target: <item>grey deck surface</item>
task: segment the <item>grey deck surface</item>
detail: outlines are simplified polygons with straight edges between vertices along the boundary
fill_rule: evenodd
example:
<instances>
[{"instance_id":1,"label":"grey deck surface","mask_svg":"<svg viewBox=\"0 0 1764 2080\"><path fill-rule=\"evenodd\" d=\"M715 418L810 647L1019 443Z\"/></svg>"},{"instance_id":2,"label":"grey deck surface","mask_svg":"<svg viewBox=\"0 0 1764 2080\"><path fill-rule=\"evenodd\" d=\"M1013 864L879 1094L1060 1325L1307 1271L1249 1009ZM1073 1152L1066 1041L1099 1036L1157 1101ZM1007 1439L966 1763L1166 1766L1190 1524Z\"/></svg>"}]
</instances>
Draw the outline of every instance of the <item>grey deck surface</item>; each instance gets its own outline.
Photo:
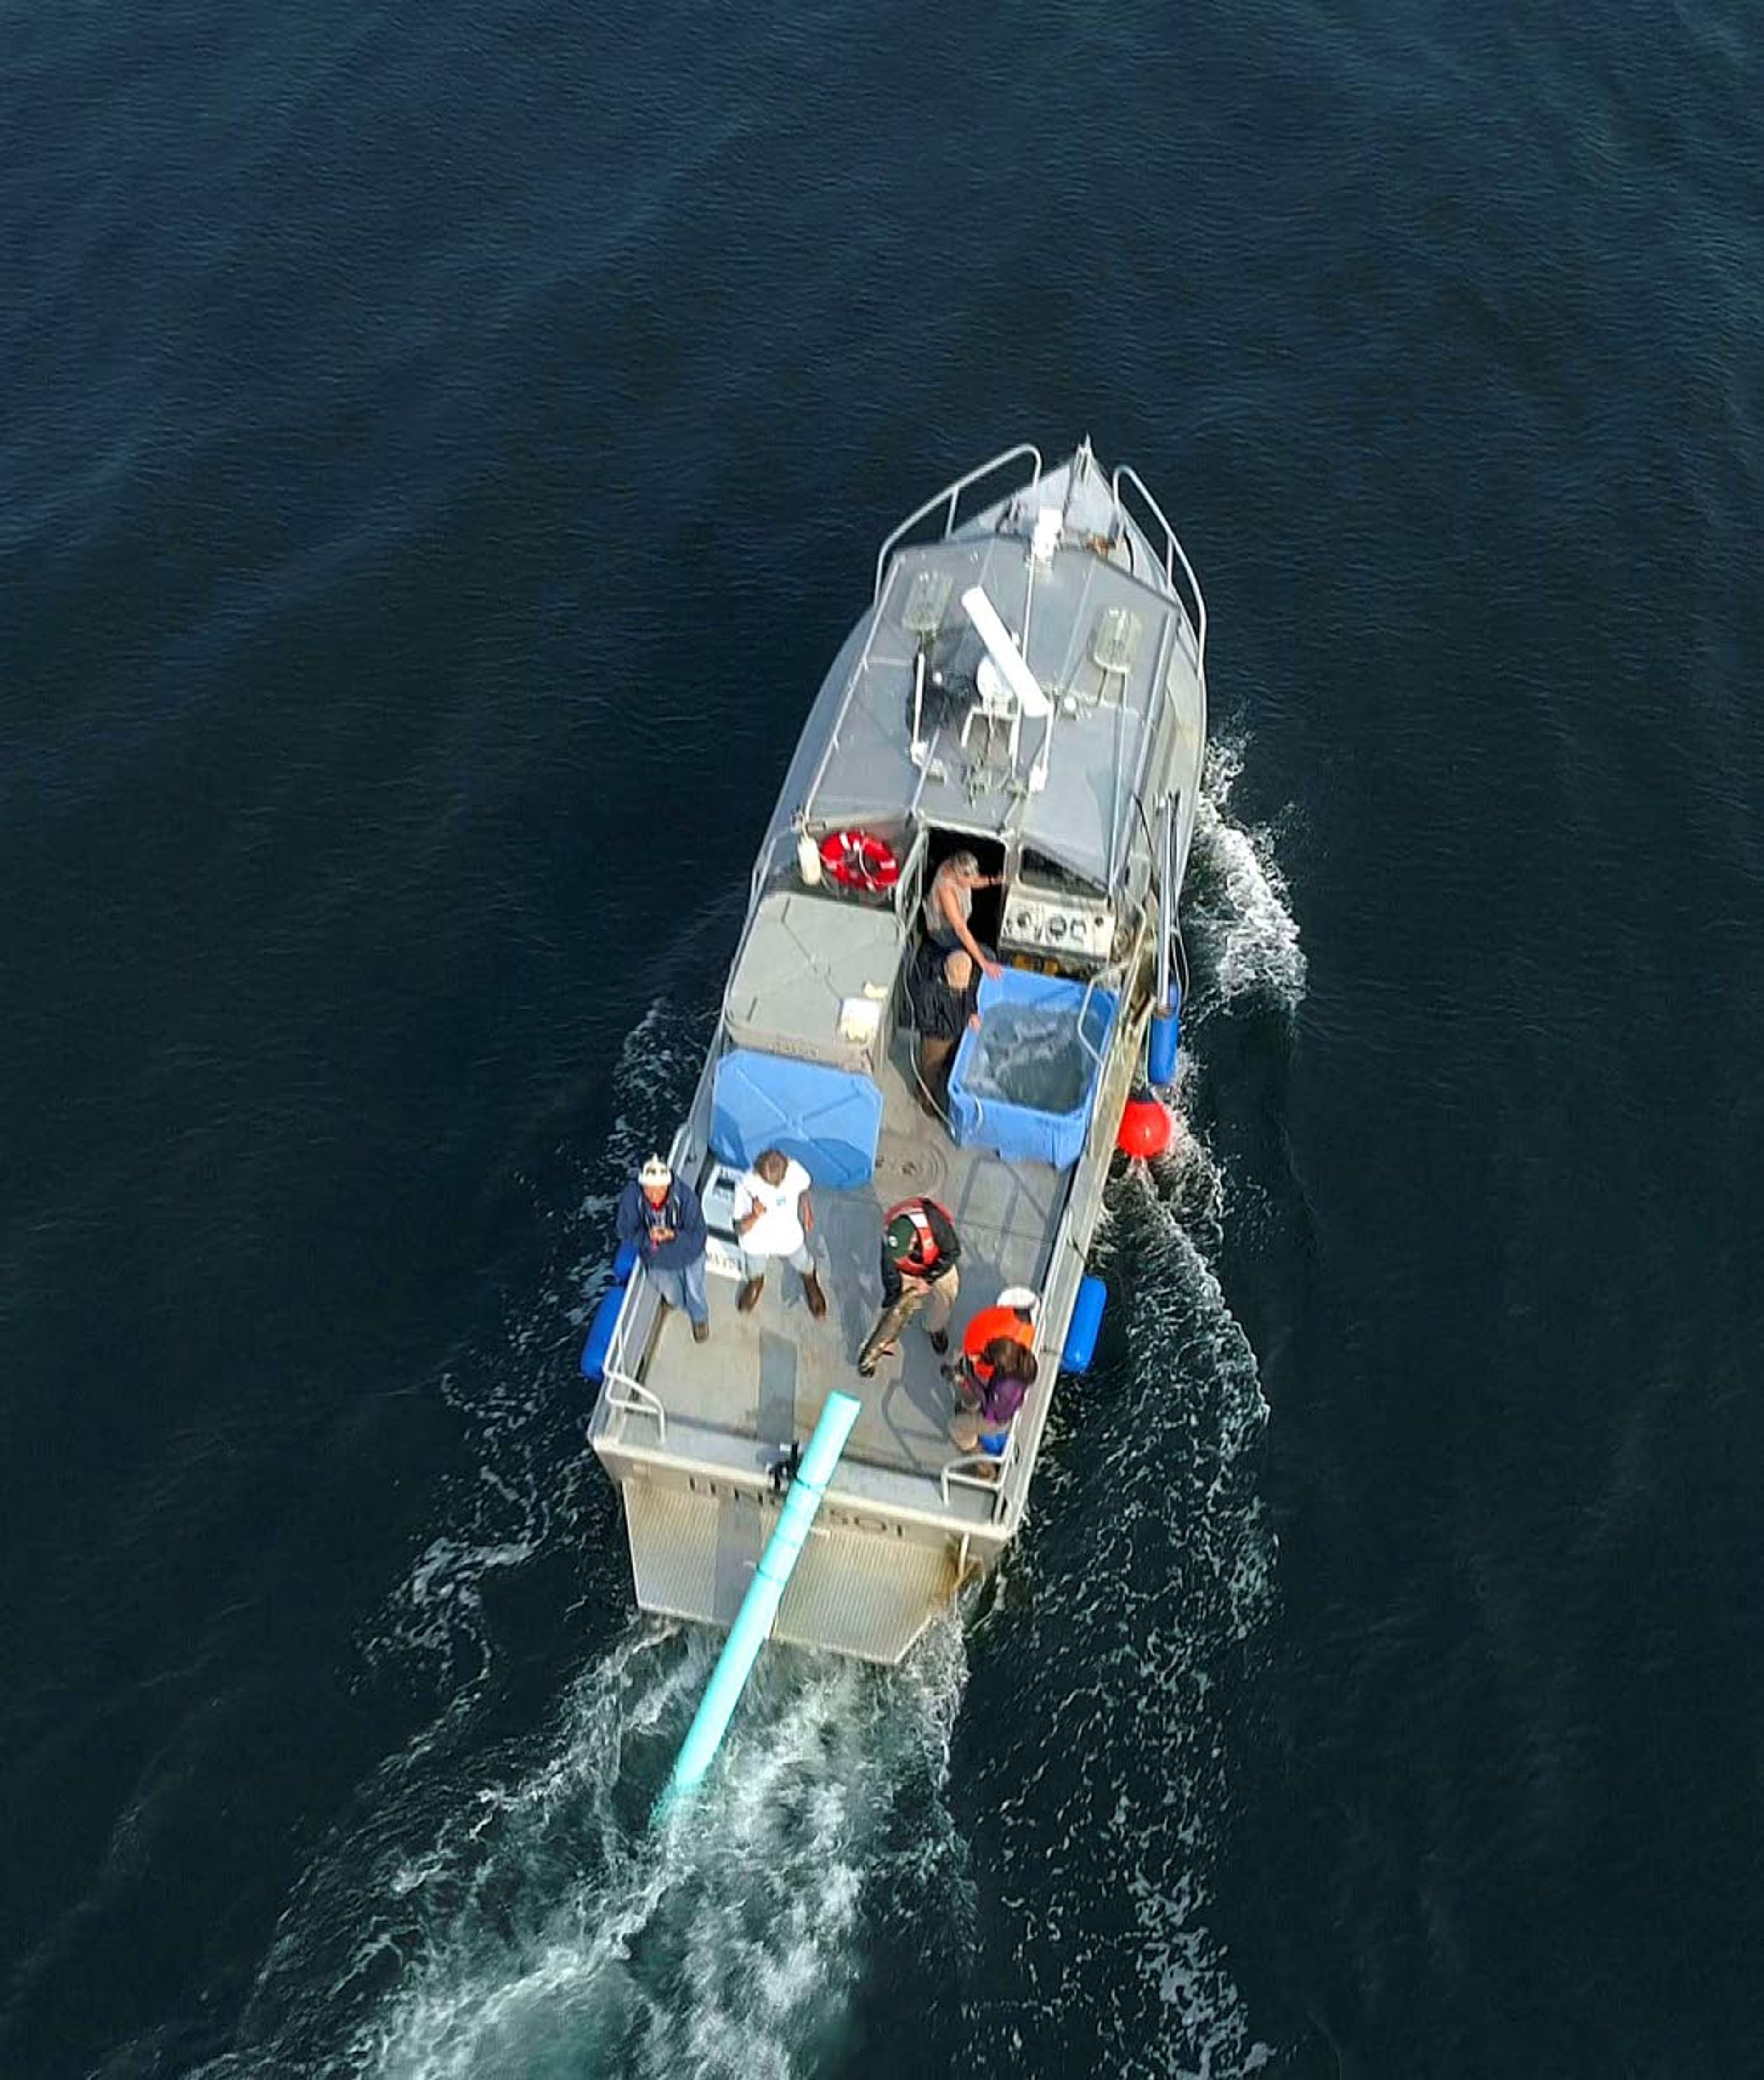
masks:
<instances>
[{"instance_id":1,"label":"grey deck surface","mask_svg":"<svg viewBox=\"0 0 1764 2080\"><path fill-rule=\"evenodd\" d=\"M910 1037L901 1035L878 1080L886 1106L875 1177L862 1189L839 1194L815 1190L815 1244L830 1311L820 1323L811 1317L798 1273L780 1264L769 1275L757 1307L747 1316L735 1311L736 1285L714 1276L708 1281L713 1335L706 1344L694 1344L684 1316L664 1318L639 1377L664 1399L671 1416L772 1447L809 1435L830 1391L856 1393L864 1406L844 1456L857 1462L929 1475L957 1455L948 1436L952 1395L920 1323L908 1327L898 1359L884 1359L873 1380L859 1379L856 1356L880 1308L880 1215L887 1205L925 1192L950 1210L962 1243L961 1290L951 1328L957 1348L962 1326L1008 1285L1037 1283L1070 1176L1037 1163L1007 1163L987 1150L955 1148L943 1126L920 1111L908 1083Z\"/></svg>"}]
</instances>

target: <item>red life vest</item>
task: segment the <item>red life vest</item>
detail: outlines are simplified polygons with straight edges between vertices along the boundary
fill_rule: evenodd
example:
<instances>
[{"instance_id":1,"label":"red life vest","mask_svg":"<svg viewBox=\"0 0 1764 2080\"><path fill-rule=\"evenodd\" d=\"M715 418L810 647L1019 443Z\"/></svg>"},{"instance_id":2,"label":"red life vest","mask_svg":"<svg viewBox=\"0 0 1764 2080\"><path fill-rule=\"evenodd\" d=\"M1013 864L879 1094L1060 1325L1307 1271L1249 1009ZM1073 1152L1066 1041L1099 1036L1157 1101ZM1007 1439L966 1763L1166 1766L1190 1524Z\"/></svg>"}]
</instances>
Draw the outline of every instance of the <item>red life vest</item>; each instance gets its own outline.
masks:
<instances>
[{"instance_id":1,"label":"red life vest","mask_svg":"<svg viewBox=\"0 0 1764 2080\"><path fill-rule=\"evenodd\" d=\"M915 1241L905 1255L895 1256L896 1265L902 1272L920 1277L930 1277L942 1256L932 1227L923 1210L925 1204L933 1205L953 1229L953 1224L947 1209L936 1201L921 1198L905 1201L889 1209L883 1218L884 1233L897 1218L904 1218L911 1222L915 1232Z\"/></svg>"},{"instance_id":2,"label":"red life vest","mask_svg":"<svg viewBox=\"0 0 1764 2080\"><path fill-rule=\"evenodd\" d=\"M1033 1350L1036 1331L1033 1321L1026 1320L1013 1308L996 1304L978 1315L970 1324L963 1336L963 1354L974 1373L983 1386L991 1380L993 1369L981 1356L995 1340L1008 1339Z\"/></svg>"}]
</instances>

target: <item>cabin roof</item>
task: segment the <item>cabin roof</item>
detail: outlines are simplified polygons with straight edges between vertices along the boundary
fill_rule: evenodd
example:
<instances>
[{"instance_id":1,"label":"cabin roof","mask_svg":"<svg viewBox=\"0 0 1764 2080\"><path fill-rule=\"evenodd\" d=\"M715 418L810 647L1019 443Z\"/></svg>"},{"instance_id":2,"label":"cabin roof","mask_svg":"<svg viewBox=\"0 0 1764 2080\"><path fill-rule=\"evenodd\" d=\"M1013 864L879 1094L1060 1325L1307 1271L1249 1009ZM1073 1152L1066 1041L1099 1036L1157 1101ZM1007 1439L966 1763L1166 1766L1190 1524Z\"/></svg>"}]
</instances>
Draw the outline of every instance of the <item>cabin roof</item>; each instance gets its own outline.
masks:
<instances>
[{"instance_id":1,"label":"cabin roof","mask_svg":"<svg viewBox=\"0 0 1764 2080\"><path fill-rule=\"evenodd\" d=\"M1200 707L1192 629L1172 597L1125 568L1102 537L1075 536L1070 530L1048 563L1036 564L1021 533L966 533L900 551L890 562L805 814L819 825L899 820L910 804L925 821L944 828L1003 836L1013 833L1071 871L1107 887L1116 878L1125 852L1147 749L1162 700L1172 698L1200 728ZM974 719L964 745L962 726L976 698L975 677L985 650L962 601L974 585L983 585L1054 706L1045 787L1032 792L1026 783L1049 724L1029 716L1021 720L1014 770L1008 758L1007 726ZM924 642L929 669L920 740L928 747L921 769L911 757L915 659Z\"/></svg>"}]
</instances>

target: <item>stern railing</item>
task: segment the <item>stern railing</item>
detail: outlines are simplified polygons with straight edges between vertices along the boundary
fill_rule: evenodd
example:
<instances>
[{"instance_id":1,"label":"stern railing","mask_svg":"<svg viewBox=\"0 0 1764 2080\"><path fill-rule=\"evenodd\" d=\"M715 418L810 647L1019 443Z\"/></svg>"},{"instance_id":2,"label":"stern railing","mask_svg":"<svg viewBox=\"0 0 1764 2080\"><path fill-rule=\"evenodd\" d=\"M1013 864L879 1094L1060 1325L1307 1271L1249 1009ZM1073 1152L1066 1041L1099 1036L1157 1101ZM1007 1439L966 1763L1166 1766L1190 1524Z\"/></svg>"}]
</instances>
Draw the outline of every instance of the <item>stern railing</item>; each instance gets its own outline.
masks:
<instances>
[{"instance_id":1,"label":"stern railing","mask_svg":"<svg viewBox=\"0 0 1764 2080\"><path fill-rule=\"evenodd\" d=\"M607 1407L627 1413L651 1415L656 1425L658 1445L666 1445L667 1430L665 1408L659 1396L626 1373L615 1373L609 1368L605 1376L610 1387L606 1398Z\"/></svg>"},{"instance_id":2,"label":"stern railing","mask_svg":"<svg viewBox=\"0 0 1764 2080\"><path fill-rule=\"evenodd\" d=\"M1018 1458L1017 1425L1014 1418L1008 1432L1004 1451L997 1456L976 1450L947 1461L940 1470L939 1481L944 1508L953 1509L952 1486L958 1486L977 1491L989 1499L988 1522L996 1522L1001 1516L1006 1498L1007 1478Z\"/></svg>"}]
</instances>

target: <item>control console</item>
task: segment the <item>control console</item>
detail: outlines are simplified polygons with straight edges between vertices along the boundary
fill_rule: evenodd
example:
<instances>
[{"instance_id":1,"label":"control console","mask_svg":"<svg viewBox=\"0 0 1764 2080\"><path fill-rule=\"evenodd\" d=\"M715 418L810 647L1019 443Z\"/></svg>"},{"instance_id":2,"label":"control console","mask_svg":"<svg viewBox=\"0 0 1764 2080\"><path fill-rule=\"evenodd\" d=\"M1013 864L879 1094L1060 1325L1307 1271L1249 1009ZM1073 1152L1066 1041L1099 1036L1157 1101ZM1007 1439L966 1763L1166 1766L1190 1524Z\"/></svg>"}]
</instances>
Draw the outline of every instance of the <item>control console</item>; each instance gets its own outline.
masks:
<instances>
[{"instance_id":1,"label":"control console","mask_svg":"<svg viewBox=\"0 0 1764 2080\"><path fill-rule=\"evenodd\" d=\"M1116 913L1105 900L1077 894L1069 890L1043 887L1020 878L1011 885L1004 904L1000 933L1000 950L1029 953L1045 958L1101 963L1108 958L1115 935Z\"/></svg>"}]
</instances>

